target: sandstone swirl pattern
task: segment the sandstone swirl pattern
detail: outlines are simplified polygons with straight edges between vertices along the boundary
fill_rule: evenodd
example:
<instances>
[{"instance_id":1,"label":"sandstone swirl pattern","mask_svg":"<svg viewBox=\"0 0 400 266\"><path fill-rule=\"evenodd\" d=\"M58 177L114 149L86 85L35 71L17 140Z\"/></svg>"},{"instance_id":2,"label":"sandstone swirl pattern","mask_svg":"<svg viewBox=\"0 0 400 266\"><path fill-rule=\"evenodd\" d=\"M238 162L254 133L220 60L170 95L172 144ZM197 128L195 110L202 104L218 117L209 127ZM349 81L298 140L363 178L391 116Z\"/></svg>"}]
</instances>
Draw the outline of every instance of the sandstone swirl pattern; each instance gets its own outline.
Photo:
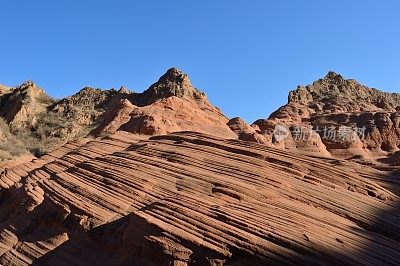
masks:
<instances>
[{"instance_id":1,"label":"sandstone swirl pattern","mask_svg":"<svg viewBox=\"0 0 400 266\"><path fill-rule=\"evenodd\" d=\"M186 132L154 137L144 141L131 133L119 132L111 136L70 143L41 158L9 168L1 173L2 199L1 206L0 262L4 265L85 265L90 264L137 265L264 265L268 263L305 264L334 263L349 264L400 264L400 222L398 187L393 167L380 170L341 160L303 156L254 143L235 140L226 140L198 133Z\"/></svg>"}]
</instances>

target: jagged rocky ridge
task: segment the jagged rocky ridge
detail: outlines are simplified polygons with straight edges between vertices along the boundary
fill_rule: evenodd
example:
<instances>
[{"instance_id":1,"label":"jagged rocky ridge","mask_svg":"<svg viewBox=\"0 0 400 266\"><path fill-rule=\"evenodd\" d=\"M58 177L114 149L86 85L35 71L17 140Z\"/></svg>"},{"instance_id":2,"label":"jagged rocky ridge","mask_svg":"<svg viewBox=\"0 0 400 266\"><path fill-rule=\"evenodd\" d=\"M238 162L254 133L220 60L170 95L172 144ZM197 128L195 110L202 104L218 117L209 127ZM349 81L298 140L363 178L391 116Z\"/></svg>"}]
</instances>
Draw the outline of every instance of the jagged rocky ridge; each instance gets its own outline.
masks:
<instances>
[{"instance_id":1,"label":"jagged rocky ridge","mask_svg":"<svg viewBox=\"0 0 400 266\"><path fill-rule=\"evenodd\" d=\"M1 87L0 94L0 116L6 123L0 122L3 127L0 131L0 136L4 143L19 142L17 148L6 156L0 157L0 161L18 155L30 152L36 155L41 155L54 149L76 138L85 136L90 132L94 135L112 133L120 129L135 133L147 135L162 134L183 130L191 130L218 135L222 137L235 137L235 134L227 126L228 119L216 108L209 103L205 95L193 87L187 75L172 67L158 81L142 93L131 92L123 87L119 90L104 90L86 87L73 96L58 100L51 99L46 93L33 82L27 82L16 88ZM0 149L7 153L9 145L4 145Z\"/></svg>"},{"instance_id":2,"label":"jagged rocky ridge","mask_svg":"<svg viewBox=\"0 0 400 266\"><path fill-rule=\"evenodd\" d=\"M254 122L251 127L257 133L252 138L253 140L263 137L269 140L270 144L276 147L296 150L311 154L318 154L324 156L332 156L344 158L355 158L366 161L383 158L398 154L400 143L400 93L387 93L361 85L357 81L345 79L340 75L330 71L324 78L317 81L311 85L301 86L289 93L288 104L280 108L270 115L269 119L260 119ZM274 138L274 131L277 125L286 126L289 134L284 140Z\"/></svg>"},{"instance_id":3,"label":"jagged rocky ridge","mask_svg":"<svg viewBox=\"0 0 400 266\"><path fill-rule=\"evenodd\" d=\"M186 75L176 69L171 69L144 93L134 93L124 88L105 91L87 87L70 98L54 101L31 82L16 88L1 87L0 106L15 111L1 113L6 127L4 139L19 138L22 133L32 137L47 126L50 130L44 136L54 141L51 151L38 158L29 154L7 162L0 170L0 263L4 265L192 265L343 264L400 265L400 201L400 169L395 149L384 149L383 142L395 143L396 139L387 140L389 123L377 128L381 141L369 130L370 137L346 142L326 141L319 133L307 140L297 139L290 134L281 141L273 133L278 124L283 127L351 124L353 116L373 115L370 124L381 124L378 114L395 115L399 96L369 89L331 72L324 78L307 87L300 87L290 94L288 103L266 119L260 119L250 126L239 118L228 120L220 111L209 103L206 96L193 87ZM377 147L366 146L374 135ZM346 103L359 102L363 109ZM62 118L62 123L53 123Z\"/></svg>"}]
</instances>

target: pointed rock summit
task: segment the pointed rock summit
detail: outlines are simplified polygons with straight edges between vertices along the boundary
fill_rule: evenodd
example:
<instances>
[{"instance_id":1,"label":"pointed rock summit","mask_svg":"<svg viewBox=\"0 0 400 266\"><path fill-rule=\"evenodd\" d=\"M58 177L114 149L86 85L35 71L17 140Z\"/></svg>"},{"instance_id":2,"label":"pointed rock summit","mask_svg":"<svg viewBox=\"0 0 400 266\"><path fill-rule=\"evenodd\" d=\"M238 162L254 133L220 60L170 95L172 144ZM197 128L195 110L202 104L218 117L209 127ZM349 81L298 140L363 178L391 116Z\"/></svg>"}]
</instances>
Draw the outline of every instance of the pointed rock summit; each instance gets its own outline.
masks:
<instances>
[{"instance_id":1,"label":"pointed rock summit","mask_svg":"<svg viewBox=\"0 0 400 266\"><path fill-rule=\"evenodd\" d=\"M228 120L218 108L209 103L205 94L194 88L187 74L176 68L171 68L143 93L132 94L129 100L134 106L129 108L123 107L127 111L122 111L120 106L109 116L108 123L114 125L111 127L105 126L102 128L109 128L107 132L112 132L118 130L143 135L161 135L181 131L195 131L225 138L236 138L236 136L229 128L226 124ZM97 134L103 134L102 130L96 130Z\"/></svg>"},{"instance_id":2,"label":"pointed rock summit","mask_svg":"<svg viewBox=\"0 0 400 266\"><path fill-rule=\"evenodd\" d=\"M344 80L344 78L339 74L333 71L329 71L327 75L325 76L323 80L334 83L338 83L339 84L343 82Z\"/></svg>"},{"instance_id":3,"label":"pointed rock summit","mask_svg":"<svg viewBox=\"0 0 400 266\"><path fill-rule=\"evenodd\" d=\"M4 94L0 96L0 116L5 119L9 123L14 125L12 126L19 127L25 125L26 123L30 124L35 124L37 114L46 110L46 107L52 103L52 99L45 93L43 89L39 88L34 82L29 81L24 83L19 87L7 90Z\"/></svg>"},{"instance_id":4,"label":"pointed rock summit","mask_svg":"<svg viewBox=\"0 0 400 266\"><path fill-rule=\"evenodd\" d=\"M184 73L180 70L177 68L171 68L167 70L167 72L162 76L161 76L158 82L158 84L164 84L168 85L170 83L174 83L179 85L183 87L192 87L191 81L189 79L188 75Z\"/></svg>"},{"instance_id":5,"label":"pointed rock summit","mask_svg":"<svg viewBox=\"0 0 400 266\"><path fill-rule=\"evenodd\" d=\"M181 98L184 98L192 100L199 100L205 98L205 94L194 88L187 74L183 73L183 72L176 68L170 68L157 82L150 86L151 87L141 94L141 98L140 105L148 105L158 100L174 96Z\"/></svg>"},{"instance_id":6,"label":"pointed rock summit","mask_svg":"<svg viewBox=\"0 0 400 266\"><path fill-rule=\"evenodd\" d=\"M118 93L123 94L130 94L131 93L129 89L128 90L125 86L121 86L119 90L118 89Z\"/></svg>"}]
</instances>

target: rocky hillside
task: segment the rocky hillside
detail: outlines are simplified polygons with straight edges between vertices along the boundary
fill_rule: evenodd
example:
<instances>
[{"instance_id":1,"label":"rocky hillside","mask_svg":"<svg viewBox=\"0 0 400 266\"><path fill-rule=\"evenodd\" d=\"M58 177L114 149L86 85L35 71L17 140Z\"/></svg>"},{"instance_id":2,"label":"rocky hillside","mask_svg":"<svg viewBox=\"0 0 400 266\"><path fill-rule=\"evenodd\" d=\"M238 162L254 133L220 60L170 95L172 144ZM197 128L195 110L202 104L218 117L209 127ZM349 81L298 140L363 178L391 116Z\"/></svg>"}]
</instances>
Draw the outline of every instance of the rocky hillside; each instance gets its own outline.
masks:
<instances>
[{"instance_id":1,"label":"rocky hillside","mask_svg":"<svg viewBox=\"0 0 400 266\"><path fill-rule=\"evenodd\" d=\"M124 100L115 108L111 108L105 113L103 121L100 125L93 133L96 135L114 133L119 130L142 135L159 135L181 131L193 131L205 133L224 138L237 138L226 124L228 120L221 111L208 102L206 95L193 87L187 75L177 69L173 68L167 71L158 81L142 93L134 93Z\"/></svg>"},{"instance_id":2,"label":"rocky hillside","mask_svg":"<svg viewBox=\"0 0 400 266\"><path fill-rule=\"evenodd\" d=\"M311 85L303 86L299 86L296 90L289 92L288 103L296 103L307 106L317 112L354 112L377 111L395 111L400 109L400 94L396 93L385 93L373 88L369 88L360 84L356 80L350 79L344 79L341 75L334 72L329 72L324 78L316 81Z\"/></svg>"},{"instance_id":3,"label":"rocky hillside","mask_svg":"<svg viewBox=\"0 0 400 266\"><path fill-rule=\"evenodd\" d=\"M251 127L247 125L247 130L255 130L250 140L248 136L241 137L239 133L239 138L259 142L262 138L267 139L270 144L278 148L283 148L300 151L309 154L315 154L323 156L333 156L343 158L351 158L363 161L367 163L372 160L384 158L388 156L396 155L400 145L400 93L387 93L361 85L357 81L345 79L340 75L330 71L324 78L306 86L301 86L289 93L288 103L270 115L269 119L261 119L254 122ZM274 134L277 128L286 129L285 137L281 138Z\"/></svg>"},{"instance_id":4,"label":"rocky hillside","mask_svg":"<svg viewBox=\"0 0 400 266\"><path fill-rule=\"evenodd\" d=\"M368 88L331 72L324 78L290 93L288 103L265 119L258 120L251 125L239 118L227 119L220 110L212 105L204 94L193 87L187 75L176 69L169 69L157 82L140 94L123 88L116 90L102 90L87 87L71 97L59 100L51 99L31 81L16 88L0 87L0 149L2 158L13 159L0 167L0 265L245 265L400 265L400 183L399 126L398 118L399 96Z\"/></svg>"},{"instance_id":5,"label":"rocky hillside","mask_svg":"<svg viewBox=\"0 0 400 266\"><path fill-rule=\"evenodd\" d=\"M301 86L289 93L288 104L278 109L267 119L259 119L250 126L239 118L235 118L229 121L220 110L208 102L206 95L192 85L188 76L177 69L171 68L159 80L142 93L132 92L123 87L118 90L103 90L86 87L73 96L58 100L52 99L32 82L28 82L16 88L0 87L0 116L4 121L1 135L5 149L0 146L0 160L9 159L19 155L31 153L38 156L57 148L71 140L88 135L97 136L105 136L121 130L142 135L160 135L187 130L205 133L224 138L237 138L279 148L295 150L308 154L314 154L344 158L355 158L366 162L397 154L400 143L400 94L383 92L364 86L353 80L344 79L341 75L331 72L311 85ZM288 132L287 136L282 139L276 137L277 126ZM10 143L16 143L15 148L10 150Z\"/></svg>"},{"instance_id":6,"label":"rocky hillside","mask_svg":"<svg viewBox=\"0 0 400 266\"><path fill-rule=\"evenodd\" d=\"M95 136L113 133L120 129L133 133L148 135L163 134L185 130L191 130L231 138L237 137L226 124L228 120L219 110L209 103L205 95L193 87L187 75L176 69L172 68L165 73L158 81L142 93L131 92L123 87L119 90L104 90L86 87L74 95L60 100L51 99L46 93L33 82L27 82L17 88L0 87L0 116L4 121L0 130L3 143L0 147L0 161L24 154L31 153L38 156L57 148L71 140L91 134ZM15 149L10 147L11 143L18 143Z\"/></svg>"}]
</instances>

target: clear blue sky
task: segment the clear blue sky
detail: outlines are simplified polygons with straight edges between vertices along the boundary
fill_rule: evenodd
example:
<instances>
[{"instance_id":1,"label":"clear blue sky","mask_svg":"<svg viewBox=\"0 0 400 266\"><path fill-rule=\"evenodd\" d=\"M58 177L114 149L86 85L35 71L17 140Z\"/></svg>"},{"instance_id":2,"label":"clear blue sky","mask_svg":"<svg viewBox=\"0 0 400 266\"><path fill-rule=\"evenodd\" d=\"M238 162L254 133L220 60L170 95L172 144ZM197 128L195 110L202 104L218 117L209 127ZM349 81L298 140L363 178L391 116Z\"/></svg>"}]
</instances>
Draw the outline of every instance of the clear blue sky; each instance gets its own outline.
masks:
<instances>
[{"instance_id":1,"label":"clear blue sky","mask_svg":"<svg viewBox=\"0 0 400 266\"><path fill-rule=\"evenodd\" d=\"M274 1L262 0L204 0L200 1L170 0L123 1L81 0L1 0L0 5L0 83L13 86L28 80L33 80L55 97L70 95L86 85L104 88L119 88L122 84L136 91L143 91L170 67L175 66L189 74L195 86L207 93L211 102L220 107L228 117L240 116L249 122L268 116L272 111L286 102L288 91L300 84L306 84L323 76L330 70L334 70L349 78L354 78L369 86L395 92L400 90L400 1L379 0L307 0L279 0Z\"/></svg>"}]
</instances>

